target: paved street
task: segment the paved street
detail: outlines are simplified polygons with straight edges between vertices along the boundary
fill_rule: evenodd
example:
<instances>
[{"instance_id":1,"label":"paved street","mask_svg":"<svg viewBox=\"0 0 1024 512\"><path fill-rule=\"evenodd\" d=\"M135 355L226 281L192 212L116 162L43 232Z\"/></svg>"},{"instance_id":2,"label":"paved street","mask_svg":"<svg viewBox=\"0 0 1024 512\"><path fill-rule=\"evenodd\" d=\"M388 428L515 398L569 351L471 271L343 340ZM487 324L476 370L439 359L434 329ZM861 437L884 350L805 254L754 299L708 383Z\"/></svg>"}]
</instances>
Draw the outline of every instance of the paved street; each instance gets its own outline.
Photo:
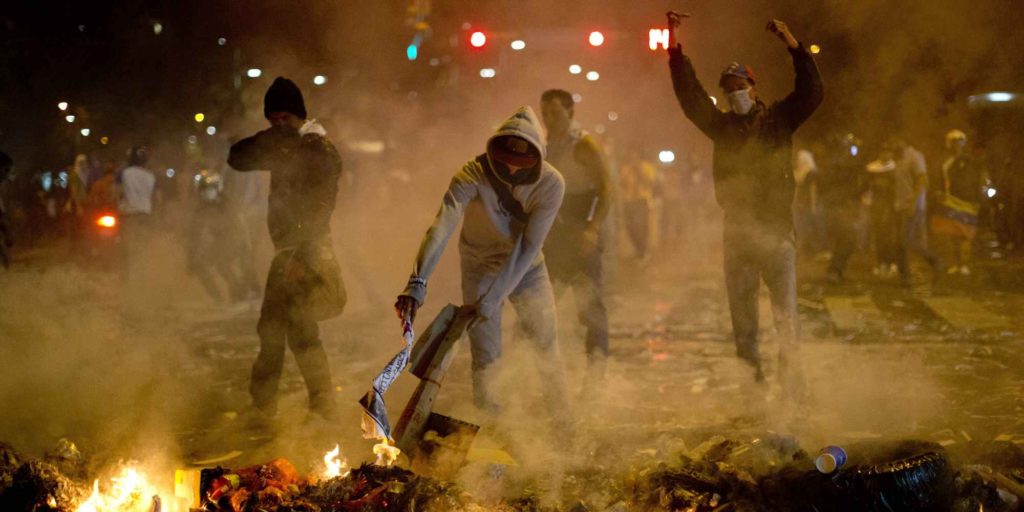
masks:
<instances>
[{"instance_id":1,"label":"paved street","mask_svg":"<svg viewBox=\"0 0 1024 512\"><path fill-rule=\"evenodd\" d=\"M812 397L800 407L781 402L774 378L774 353L767 296L763 293L761 315L769 383L758 387L734 355L721 272L715 259L667 250L647 265L621 264L610 296L613 335L607 394L598 399L582 394L584 358L571 295L560 297L560 334L578 426L569 446L565 432L551 432L538 397L544 385L533 370L527 345L507 338L505 365L498 384L510 403L501 417L489 422L467 403L470 396L468 347L462 346L434 410L462 419L487 423L481 446L503 446L516 455L523 470L570 470L576 463L611 468L624 461L667 458L680 444L691 447L714 435L741 437L773 432L792 437L809 451L826 444L889 438L922 438L953 447L980 440L1002 440L1024 445L1024 317L1024 301L1019 262L985 261L970 278L945 278L927 287L922 275L911 290L870 275L865 257L855 259L849 283L836 287L825 286L820 262L801 263L800 305L803 334L802 360ZM0 320L9 336L4 359L24 362L9 373L22 378L21 387L6 383L0 402L14 419L5 425L40 424L44 428L3 432L10 441L42 451L55 437L71 436L88 450L109 457L163 457L177 464L215 460L239 466L282 455L310 468L336 442L353 461L370 458L371 441L360 440L358 399L401 341L391 311L358 303L340 320L326 323L323 330L345 423L331 426L305 413L305 388L290 358L282 382L284 397L276 438L242 428L249 370L258 348L255 310L215 308L171 275L154 281L167 292L153 296L147 323L121 327L117 311L122 306L112 277L56 261L44 270L28 264L0 276L3 287L20 291L20 301L4 308ZM386 396L393 422L416 382L405 375ZM421 318L428 319L453 294L441 287ZM48 376L31 369L42 360L60 360ZM51 320L27 312L54 311ZM39 400L15 400L27 392ZM69 304L88 304L74 311Z\"/></svg>"}]
</instances>

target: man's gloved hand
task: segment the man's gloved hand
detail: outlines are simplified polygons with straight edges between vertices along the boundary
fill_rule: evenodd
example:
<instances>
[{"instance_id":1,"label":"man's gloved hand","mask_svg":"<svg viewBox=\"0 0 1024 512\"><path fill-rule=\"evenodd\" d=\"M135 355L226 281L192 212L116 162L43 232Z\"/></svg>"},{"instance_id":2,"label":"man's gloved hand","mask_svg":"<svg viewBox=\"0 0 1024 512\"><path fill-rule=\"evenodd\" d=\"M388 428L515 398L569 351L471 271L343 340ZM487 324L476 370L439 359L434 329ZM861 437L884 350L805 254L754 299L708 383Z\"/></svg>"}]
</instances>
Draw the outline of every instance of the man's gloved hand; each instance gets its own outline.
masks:
<instances>
[{"instance_id":1,"label":"man's gloved hand","mask_svg":"<svg viewBox=\"0 0 1024 512\"><path fill-rule=\"evenodd\" d=\"M421 306L414 297L407 295L399 295L394 306L398 316L403 322L408 321L410 324L414 322L417 310Z\"/></svg>"}]
</instances>

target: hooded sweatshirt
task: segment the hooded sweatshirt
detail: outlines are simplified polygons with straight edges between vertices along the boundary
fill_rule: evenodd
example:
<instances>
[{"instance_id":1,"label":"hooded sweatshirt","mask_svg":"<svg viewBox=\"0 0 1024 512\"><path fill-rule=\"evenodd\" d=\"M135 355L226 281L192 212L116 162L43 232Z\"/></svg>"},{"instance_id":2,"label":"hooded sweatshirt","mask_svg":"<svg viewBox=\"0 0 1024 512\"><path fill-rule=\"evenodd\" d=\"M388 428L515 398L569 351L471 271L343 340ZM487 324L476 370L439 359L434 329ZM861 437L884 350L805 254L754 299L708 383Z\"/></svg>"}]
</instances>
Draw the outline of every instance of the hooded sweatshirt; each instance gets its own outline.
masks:
<instances>
[{"instance_id":1,"label":"hooded sweatshirt","mask_svg":"<svg viewBox=\"0 0 1024 512\"><path fill-rule=\"evenodd\" d=\"M495 138L512 135L526 139L542 157L534 168L520 170L512 177L488 153L485 157L497 174L502 186L508 186L513 196L522 206L528 217L526 224L520 224L500 205L498 196L477 159L468 161L453 177L436 218L423 239L410 280L403 294L414 297L421 305L425 299L427 282L434 270L451 235L460 221L464 220L459 245L463 272L479 276L494 276L493 283L478 302L480 314L487 318L499 310L504 301L530 269L543 263L542 245L558 213L564 195L564 181L556 169L544 160L546 150L538 117L530 107L522 107L506 120L488 141L488 148Z\"/></svg>"}]
</instances>

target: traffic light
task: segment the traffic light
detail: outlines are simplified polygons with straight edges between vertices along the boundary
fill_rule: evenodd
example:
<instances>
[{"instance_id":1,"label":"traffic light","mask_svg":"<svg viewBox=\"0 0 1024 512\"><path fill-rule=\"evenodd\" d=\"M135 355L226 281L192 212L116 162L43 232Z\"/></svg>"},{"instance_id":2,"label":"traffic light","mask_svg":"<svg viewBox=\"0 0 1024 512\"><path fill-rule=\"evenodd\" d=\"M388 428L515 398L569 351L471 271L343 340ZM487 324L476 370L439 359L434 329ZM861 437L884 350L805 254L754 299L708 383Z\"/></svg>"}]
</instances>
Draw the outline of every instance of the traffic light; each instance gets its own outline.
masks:
<instances>
[{"instance_id":1,"label":"traffic light","mask_svg":"<svg viewBox=\"0 0 1024 512\"><path fill-rule=\"evenodd\" d=\"M669 46L669 32L667 28L653 28L649 30L649 46L650 50L655 51L659 49L659 47L667 50Z\"/></svg>"},{"instance_id":2,"label":"traffic light","mask_svg":"<svg viewBox=\"0 0 1024 512\"><path fill-rule=\"evenodd\" d=\"M474 31L471 35L470 40L470 44L475 48L481 48L485 45L487 41L487 37L485 33L481 31Z\"/></svg>"}]
</instances>

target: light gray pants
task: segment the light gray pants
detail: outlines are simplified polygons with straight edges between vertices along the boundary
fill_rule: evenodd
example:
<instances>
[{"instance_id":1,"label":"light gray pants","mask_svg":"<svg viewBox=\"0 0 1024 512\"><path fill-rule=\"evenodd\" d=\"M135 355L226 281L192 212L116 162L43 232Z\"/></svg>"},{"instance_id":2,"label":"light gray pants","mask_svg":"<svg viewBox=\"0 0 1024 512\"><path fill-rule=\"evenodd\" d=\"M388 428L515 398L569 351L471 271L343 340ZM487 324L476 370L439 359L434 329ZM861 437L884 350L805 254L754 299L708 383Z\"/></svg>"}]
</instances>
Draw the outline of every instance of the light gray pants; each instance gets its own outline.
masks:
<instances>
[{"instance_id":1,"label":"light gray pants","mask_svg":"<svg viewBox=\"0 0 1024 512\"><path fill-rule=\"evenodd\" d=\"M541 263L531 268L508 297L517 314L516 332L532 342L542 357L537 367L543 380L549 402L558 407L567 406L563 366L557 342L555 302L553 290L545 264ZM480 408L491 409L495 406L486 370L501 357L502 347L501 316L500 312L485 320L475 323L469 332L471 347L475 402ZM466 304L474 304L489 289L497 274L493 270L474 268L469 262L463 261L463 299Z\"/></svg>"}]
</instances>

